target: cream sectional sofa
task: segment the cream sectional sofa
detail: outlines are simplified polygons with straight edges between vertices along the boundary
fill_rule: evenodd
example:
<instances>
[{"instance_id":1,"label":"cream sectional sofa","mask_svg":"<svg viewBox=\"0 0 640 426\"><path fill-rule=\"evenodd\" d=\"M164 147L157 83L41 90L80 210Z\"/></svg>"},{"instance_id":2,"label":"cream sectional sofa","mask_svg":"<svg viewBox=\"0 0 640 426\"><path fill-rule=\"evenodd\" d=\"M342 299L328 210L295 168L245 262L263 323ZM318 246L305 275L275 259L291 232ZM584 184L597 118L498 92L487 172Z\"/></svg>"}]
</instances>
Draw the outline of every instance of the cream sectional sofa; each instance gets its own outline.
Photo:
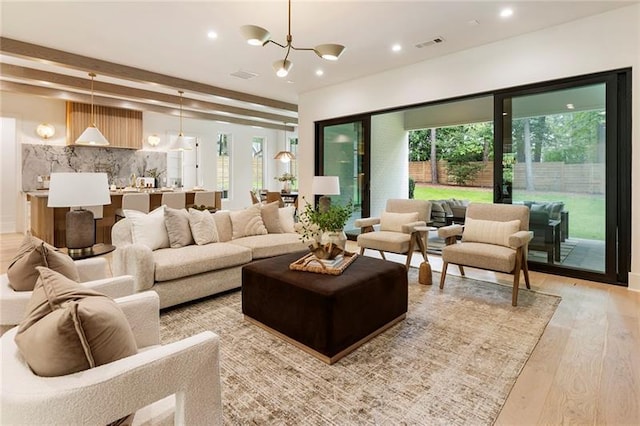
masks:
<instances>
[{"instance_id":1,"label":"cream sectional sofa","mask_svg":"<svg viewBox=\"0 0 640 426\"><path fill-rule=\"evenodd\" d=\"M241 287L241 267L255 259L265 258L307 249L300 240L298 234L288 228L288 232L246 236L234 238L234 231L231 217L232 211L217 211L213 216L218 237L217 242L200 245L192 244L177 248L161 248L153 250L145 245L133 242L131 219L122 219L112 227L112 242L116 247L113 257L113 275L125 274L134 276L134 286L136 291L155 290L160 298L160 307L164 308Z\"/></svg>"}]
</instances>

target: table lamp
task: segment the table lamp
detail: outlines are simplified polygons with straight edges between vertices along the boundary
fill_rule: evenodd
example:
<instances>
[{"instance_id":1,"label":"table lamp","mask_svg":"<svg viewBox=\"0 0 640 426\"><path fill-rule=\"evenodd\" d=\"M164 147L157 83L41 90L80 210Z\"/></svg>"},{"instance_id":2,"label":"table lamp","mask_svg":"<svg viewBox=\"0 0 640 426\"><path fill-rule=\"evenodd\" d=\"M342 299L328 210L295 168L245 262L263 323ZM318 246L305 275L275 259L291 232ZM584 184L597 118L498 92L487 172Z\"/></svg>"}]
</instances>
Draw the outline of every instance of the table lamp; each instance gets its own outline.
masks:
<instances>
[{"instance_id":1,"label":"table lamp","mask_svg":"<svg viewBox=\"0 0 640 426\"><path fill-rule=\"evenodd\" d=\"M340 195L340 185L338 176L314 176L312 183L312 193L316 195L321 195L319 199L319 212L327 212L331 205L331 199L329 195Z\"/></svg>"},{"instance_id":2,"label":"table lamp","mask_svg":"<svg viewBox=\"0 0 640 426\"><path fill-rule=\"evenodd\" d=\"M66 246L70 255L78 255L92 248L95 241L95 226L93 212L82 207L111 204L107 173L51 173L47 207L68 207L72 209L66 214Z\"/></svg>"}]
</instances>

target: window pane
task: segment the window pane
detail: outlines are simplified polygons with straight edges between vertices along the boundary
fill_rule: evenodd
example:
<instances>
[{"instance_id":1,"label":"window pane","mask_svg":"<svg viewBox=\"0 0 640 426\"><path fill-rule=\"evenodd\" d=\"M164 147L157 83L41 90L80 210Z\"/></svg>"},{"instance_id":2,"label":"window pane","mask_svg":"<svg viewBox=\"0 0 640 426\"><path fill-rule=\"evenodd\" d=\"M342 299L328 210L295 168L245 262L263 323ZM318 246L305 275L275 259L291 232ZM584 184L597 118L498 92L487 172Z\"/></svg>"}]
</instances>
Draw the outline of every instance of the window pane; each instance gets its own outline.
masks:
<instances>
[{"instance_id":1,"label":"window pane","mask_svg":"<svg viewBox=\"0 0 640 426\"><path fill-rule=\"evenodd\" d=\"M253 137L252 142L252 188L259 190L265 188L264 183L263 171L264 169L264 157L263 153L264 145L264 138L260 137Z\"/></svg>"},{"instance_id":2,"label":"window pane","mask_svg":"<svg viewBox=\"0 0 640 426\"><path fill-rule=\"evenodd\" d=\"M228 198L230 186L230 154L231 134L224 134L218 134L217 145L217 190L223 192L222 198Z\"/></svg>"}]
</instances>

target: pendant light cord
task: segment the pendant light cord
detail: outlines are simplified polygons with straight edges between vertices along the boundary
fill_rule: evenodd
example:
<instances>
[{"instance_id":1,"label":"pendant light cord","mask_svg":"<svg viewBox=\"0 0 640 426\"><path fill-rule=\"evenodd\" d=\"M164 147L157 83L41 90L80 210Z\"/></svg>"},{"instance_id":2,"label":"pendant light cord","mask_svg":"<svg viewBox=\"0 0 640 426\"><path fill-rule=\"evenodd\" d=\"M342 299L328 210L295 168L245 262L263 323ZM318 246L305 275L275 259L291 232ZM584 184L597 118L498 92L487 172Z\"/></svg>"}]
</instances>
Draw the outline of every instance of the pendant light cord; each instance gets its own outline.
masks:
<instances>
[{"instance_id":1,"label":"pendant light cord","mask_svg":"<svg viewBox=\"0 0 640 426\"><path fill-rule=\"evenodd\" d=\"M183 91L179 91L180 97L180 129L179 136L183 136L182 117L183 104L183 100L182 96L184 92Z\"/></svg>"},{"instance_id":2,"label":"pendant light cord","mask_svg":"<svg viewBox=\"0 0 640 426\"><path fill-rule=\"evenodd\" d=\"M94 73L88 73L91 78L91 120L93 127L96 127L94 111L94 79L97 75Z\"/></svg>"}]
</instances>

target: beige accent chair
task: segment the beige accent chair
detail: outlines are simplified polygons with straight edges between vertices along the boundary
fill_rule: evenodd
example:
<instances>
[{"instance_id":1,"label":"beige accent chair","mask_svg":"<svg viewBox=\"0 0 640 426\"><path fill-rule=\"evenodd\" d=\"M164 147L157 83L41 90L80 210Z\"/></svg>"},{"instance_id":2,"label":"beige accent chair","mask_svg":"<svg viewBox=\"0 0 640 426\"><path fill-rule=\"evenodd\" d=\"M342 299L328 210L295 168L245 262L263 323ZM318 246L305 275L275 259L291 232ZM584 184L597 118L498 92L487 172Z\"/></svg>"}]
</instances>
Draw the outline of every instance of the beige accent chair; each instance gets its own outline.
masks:
<instances>
[{"instance_id":1,"label":"beige accent chair","mask_svg":"<svg viewBox=\"0 0 640 426\"><path fill-rule=\"evenodd\" d=\"M161 203L162 204L174 209L184 209L186 206L186 194L183 192L166 192L162 194Z\"/></svg>"},{"instance_id":2,"label":"beige accent chair","mask_svg":"<svg viewBox=\"0 0 640 426\"><path fill-rule=\"evenodd\" d=\"M438 235L446 240L446 245L442 251L443 264L440 283L440 290L444 287L447 270L449 263L458 265L460 272L464 277L463 265L483 269L513 274L512 305L516 307L521 269L524 273L526 287L530 288L528 269L526 258L527 246L532 237L529 231L529 209L525 206L502 204L471 203L467 208L464 228L460 225L453 225L439 228ZM457 242L459 236L463 238Z\"/></svg>"},{"instance_id":3,"label":"beige accent chair","mask_svg":"<svg viewBox=\"0 0 640 426\"><path fill-rule=\"evenodd\" d=\"M150 197L148 193L125 193L122 197L122 206L115 211L116 220L118 220L125 217L124 212L125 209L130 210L135 210L140 211L144 213L149 213L150 209Z\"/></svg>"},{"instance_id":4,"label":"beige accent chair","mask_svg":"<svg viewBox=\"0 0 640 426\"><path fill-rule=\"evenodd\" d=\"M127 275L111 277L110 269L106 258L101 257L87 259L75 261L80 278L80 282L89 288L93 289L113 298L129 295L134 293L134 280L132 276ZM7 275L3 273L0 277L0 329L3 331L20 323L24 317L24 314L32 294L32 291L15 291L11 286Z\"/></svg>"},{"instance_id":5,"label":"beige accent chair","mask_svg":"<svg viewBox=\"0 0 640 426\"><path fill-rule=\"evenodd\" d=\"M413 253L418 244L424 260L428 261L424 249L425 245L418 242L418 238L422 238L420 233L414 229L418 226L426 226L431 214L431 203L425 200L405 199L388 199L384 213L379 217L356 219L355 226L361 228L361 233L357 238L357 243L361 247L360 254L364 254L366 248L379 251L383 259L386 259L383 252L389 252L406 255L406 267L408 271ZM380 225L380 230L375 231L374 225Z\"/></svg>"},{"instance_id":6,"label":"beige accent chair","mask_svg":"<svg viewBox=\"0 0 640 426\"><path fill-rule=\"evenodd\" d=\"M34 374L23 359L14 340L18 327L13 328L0 338L2 361L2 385L0 389L0 408L3 424L107 425L134 412L133 424L222 425L222 410L219 365L219 337L209 330L170 344L160 345L159 298L155 292L148 291L115 300L130 323L139 350L137 354L87 370L59 377L41 377Z\"/></svg>"}]
</instances>

